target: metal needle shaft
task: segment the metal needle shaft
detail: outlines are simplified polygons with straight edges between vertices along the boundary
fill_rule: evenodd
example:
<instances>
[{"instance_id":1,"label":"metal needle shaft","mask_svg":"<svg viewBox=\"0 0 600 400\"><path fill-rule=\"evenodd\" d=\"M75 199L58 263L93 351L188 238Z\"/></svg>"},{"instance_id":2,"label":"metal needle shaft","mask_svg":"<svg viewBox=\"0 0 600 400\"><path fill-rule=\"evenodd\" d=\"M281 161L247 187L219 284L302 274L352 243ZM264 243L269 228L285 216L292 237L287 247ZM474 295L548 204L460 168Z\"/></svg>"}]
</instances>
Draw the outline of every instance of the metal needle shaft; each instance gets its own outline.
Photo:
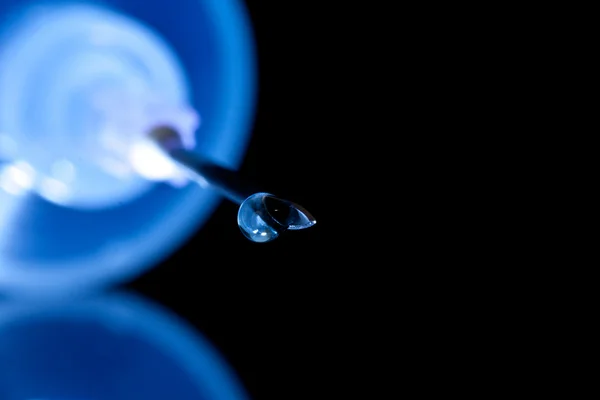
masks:
<instances>
[{"instance_id":1,"label":"metal needle shaft","mask_svg":"<svg viewBox=\"0 0 600 400\"><path fill-rule=\"evenodd\" d=\"M179 134L170 127L157 127L150 133L150 137L156 142L163 151L196 181L205 182L221 191L227 198L235 203L240 204L246 199L253 194L259 192L254 185L241 178L237 172L222 167L184 148L179 138Z\"/></svg>"},{"instance_id":2,"label":"metal needle shaft","mask_svg":"<svg viewBox=\"0 0 600 400\"><path fill-rule=\"evenodd\" d=\"M300 230L313 226L316 222L312 215L302 207L289 201L278 198L270 194L257 190L254 185L241 178L237 172L222 167L184 148L177 132L170 127L157 127L150 132L150 137L166 154L195 180L200 183L206 183L218 189L230 200L240 205L238 212L238 225L248 239L255 242L267 242L275 239L282 233L289 230Z\"/></svg>"},{"instance_id":3,"label":"metal needle shaft","mask_svg":"<svg viewBox=\"0 0 600 400\"><path fill-rule=\"evenodd\" d=\"M222 194L235 203L240 204L247 198L253 194L258 192L253 185L240 178L236 172L222 167L203 159L197 155L189 151L181 149L169 150L169 154L174 161L182 167L195 178L205 181L215 188L219 189Z\"/></svg>"}]
</instances>

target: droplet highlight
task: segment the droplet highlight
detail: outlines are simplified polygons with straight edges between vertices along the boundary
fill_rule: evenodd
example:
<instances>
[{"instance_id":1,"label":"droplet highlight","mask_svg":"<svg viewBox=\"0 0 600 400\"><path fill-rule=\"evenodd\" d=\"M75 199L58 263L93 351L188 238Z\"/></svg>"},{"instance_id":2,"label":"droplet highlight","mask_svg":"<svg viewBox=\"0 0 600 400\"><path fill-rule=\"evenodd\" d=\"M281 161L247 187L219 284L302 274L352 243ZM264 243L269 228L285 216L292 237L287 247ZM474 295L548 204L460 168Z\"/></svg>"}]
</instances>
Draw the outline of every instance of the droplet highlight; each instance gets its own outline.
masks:
<instances>
[{"instance_id":1,"label":"droplet highlight","mask_svg":"<svg viewBox=\"0 0 600 400\"><path fill-rule=\"evenodd\" d=\"M316 224L316 220L306 209L292 202L278 198L268 193L256 193L245 200L240 207L238 214L238 224L245 237L254 242L261 243L269 242L277 238L284 232L288 230L298 230L308 228Z\"/></svg>"}]
</instances>

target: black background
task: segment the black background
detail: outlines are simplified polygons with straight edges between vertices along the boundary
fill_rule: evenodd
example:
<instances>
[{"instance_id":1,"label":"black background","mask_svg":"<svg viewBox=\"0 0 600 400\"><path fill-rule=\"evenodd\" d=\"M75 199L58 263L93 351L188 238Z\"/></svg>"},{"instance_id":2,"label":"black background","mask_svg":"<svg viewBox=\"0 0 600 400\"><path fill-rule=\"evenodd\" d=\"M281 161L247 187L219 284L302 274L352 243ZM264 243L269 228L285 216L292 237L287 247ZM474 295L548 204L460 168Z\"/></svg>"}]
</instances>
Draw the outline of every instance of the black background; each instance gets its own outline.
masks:
<instances>
[{"instance_id":1,"label":"black background","mask_svg":"<svg viewBox=\"0 0 600 400\"><path fill-rule=\"evenodd\" d=\"M331 361L335 340L330 329L339 313L338 298L333 294L336 284L335 259L331 257L331 245L323 238L333 225L325 208L335 181L335 161L326 161L325 143L333 141L340 133L331 129L329 118L335 105L329 85L333 79L324 54L334 51L321 28L323 17L318 9L305 7L299 2L245 1L252 20L258 52L259 82L258 105L251 142L241 172L271 192L305 206L317 218L318 224L309 230L288 233L270 244L254 244L243 237L236 224L237 205L224 200L211 219L172 257L132 283L128 287L166 306L188 321L211 341L230 364L251 396L255 398L314 398L316 390L330 379L327 365Z\"/></svg>"}]
</instances>

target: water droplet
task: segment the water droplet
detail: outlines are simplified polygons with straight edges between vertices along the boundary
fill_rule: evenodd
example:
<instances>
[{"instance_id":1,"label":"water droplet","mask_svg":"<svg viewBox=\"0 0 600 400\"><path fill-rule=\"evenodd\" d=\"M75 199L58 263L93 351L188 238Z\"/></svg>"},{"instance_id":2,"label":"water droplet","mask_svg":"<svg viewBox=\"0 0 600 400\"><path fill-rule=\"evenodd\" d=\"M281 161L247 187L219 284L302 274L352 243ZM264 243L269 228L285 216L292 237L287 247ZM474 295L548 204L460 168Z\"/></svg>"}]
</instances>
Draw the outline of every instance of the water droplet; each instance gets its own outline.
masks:
<instances>
[{"instance_id":1,"label":"water droplet","mask_svg":"<svg viewBox=\"0 0 600 400\"><path fill-rule=\"evenodd\" d=\"M297 204L268 195L263 198L263 203L267 211L276 222L290 230L298 230L308 228L314 225L316 221L309 212Z\"/></svg>"},{"instance_id":2,"label":"water droplet","mask_svg":"<svg viewBox=\"0 0 600 400\"><path fill-rule=\"evenodd\" d=\"M294 203L280 199L268 193L256 193L245 200L240 207L238 214L238 224L243 234L250 240L256 242L268 242L276 239L279 235L287 230L298 230L307 228L313 226L316 222L312 215L302 207Z\"/></svg>"}]
</instances>

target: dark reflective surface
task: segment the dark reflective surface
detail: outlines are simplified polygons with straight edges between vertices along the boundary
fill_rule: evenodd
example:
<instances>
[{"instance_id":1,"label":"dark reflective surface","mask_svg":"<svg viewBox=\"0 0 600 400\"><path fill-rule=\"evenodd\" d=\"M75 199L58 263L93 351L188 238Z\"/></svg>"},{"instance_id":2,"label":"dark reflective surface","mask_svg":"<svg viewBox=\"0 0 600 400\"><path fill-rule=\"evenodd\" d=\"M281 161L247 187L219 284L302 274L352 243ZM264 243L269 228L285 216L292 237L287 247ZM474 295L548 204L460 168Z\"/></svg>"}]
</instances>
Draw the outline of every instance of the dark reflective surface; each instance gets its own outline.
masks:
<instances>
[{"instance_id":1,"label":"dark reflective surface","mask_svg":"<svg viewBox=\"0 0 600 400\"><path fill-rule=\"evenodd\" d=\"M184 400L242 400L246 399L237 380L209 342L169 311L137 296L129 294L113 294L73 301L57 302L5 302L0 305L0 363L2 370L0 378L3 400L42 399L75 399L120 400L142 399L151 400L177 399Z\"/></svg>"}]
</instances>

